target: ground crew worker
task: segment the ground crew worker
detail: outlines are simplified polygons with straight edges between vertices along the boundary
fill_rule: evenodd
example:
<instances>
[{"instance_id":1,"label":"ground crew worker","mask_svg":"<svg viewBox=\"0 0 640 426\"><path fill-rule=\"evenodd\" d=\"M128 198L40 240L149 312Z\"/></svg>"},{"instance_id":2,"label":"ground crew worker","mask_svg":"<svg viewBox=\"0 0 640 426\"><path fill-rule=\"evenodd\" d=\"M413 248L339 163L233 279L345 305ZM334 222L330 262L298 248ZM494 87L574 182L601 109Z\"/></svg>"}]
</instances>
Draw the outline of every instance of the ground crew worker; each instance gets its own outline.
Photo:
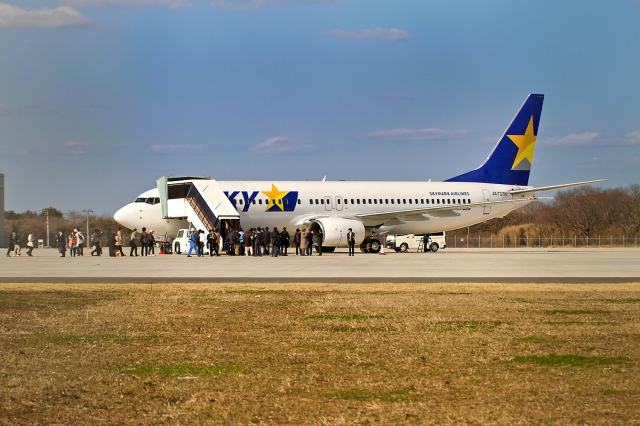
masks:
<instances>
[{"instance_id":1,"label":"ground crew worker","mask_svg":"<svg viewBox=\"0 0 640 426\"><path fill-rule=\"evenodd\" d=\"M352 230L352 228L348 228L347 239L349 256L354 256L355 240L355 234Z\"/></svg>"}]
</instances>

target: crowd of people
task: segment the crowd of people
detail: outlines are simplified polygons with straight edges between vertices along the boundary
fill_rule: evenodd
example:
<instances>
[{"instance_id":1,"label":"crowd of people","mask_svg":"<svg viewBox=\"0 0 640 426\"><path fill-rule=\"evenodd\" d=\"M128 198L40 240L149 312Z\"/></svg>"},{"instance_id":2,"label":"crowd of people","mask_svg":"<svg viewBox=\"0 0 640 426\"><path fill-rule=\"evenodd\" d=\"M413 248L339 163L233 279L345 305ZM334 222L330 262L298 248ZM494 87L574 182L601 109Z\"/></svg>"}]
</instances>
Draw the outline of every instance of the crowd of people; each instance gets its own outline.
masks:
<instances>
[{"instance_id":1,"label":"crowd of people","mask_svg":"<svg viewBox=\"0 0 640 426\"><path fill-rule=\"evenodd\" d=\"M292 236L285 227L280 231L275 227L271 230L267 227L256 227L244 232L242 228L224 229L222 234L218 229L211 229L205 239L203 230L190 229L187 257L191 257L193 252L198 257L205 255L205 243L210 257L219 256L221 251L230 256L252 256L256 257L269 256L275 257L288 255L289 248L295 247L295 256L311 256L314 246L319 256L323 255L323 242L324 236L321 228L314 230L305 228L296 229ZM143 227L139 233L136 228L131 232L129 243L129 256L155 256L156 238L154 232ZM65 257L68 250L71 257L84 255L85 236L81 231L74 229L68 236L60 229L56 238L56 244L60 257ZM122 231L118 228L117 232L109 231L107 237L108 256L113 257L127 257L123 250L124 242ZM90 256L102 256L102 244L103 232L96 228L89 237L93 249ZM20 235L15 231L11 233L7 256L21 257ZM349 245L349 255L352 256L355 243L355 235L350 228L346 238ZM27 239L27 255L31 257L34 246L34 234L30 233Z\"/></svg>"},{"instance_id":2,"label":"crowd of people","mask_svg":"<svg viewBox=\"0 0 640 426\"><path fill-rule=\"evenodd\" d=\"M217 229L210 229L206 239L206 246L210 256L220 256L220 251L225 251L228 256L252 256L256 257L269 256L275 257L282 256L288 256L288 250L293 245L296 250L295 254L302 256L311 256L313 247L315 246L319 256L322 256L323 250L322 242L324 237L321 229L315 231L305 228L297 229L292 237L285 227L280 231L275 227L271 230L267 227L257 227L245 231L241 228L226 230L224 237ZM199 257L205 253L204 231L191 228L189 238L189 246L187 257L194 253Z\"/></svg>"}]
</instances>

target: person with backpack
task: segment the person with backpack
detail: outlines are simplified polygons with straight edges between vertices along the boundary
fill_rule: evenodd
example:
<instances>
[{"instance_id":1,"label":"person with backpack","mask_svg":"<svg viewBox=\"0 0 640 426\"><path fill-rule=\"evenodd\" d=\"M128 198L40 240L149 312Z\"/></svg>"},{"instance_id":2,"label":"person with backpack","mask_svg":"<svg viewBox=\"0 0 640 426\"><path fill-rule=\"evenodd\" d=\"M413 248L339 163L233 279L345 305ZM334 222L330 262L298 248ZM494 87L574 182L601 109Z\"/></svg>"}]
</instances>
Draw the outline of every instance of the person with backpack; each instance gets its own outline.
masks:
<instances>
[{"instance_id":1,"label":"person with backpack","mask_svg":"<svg viewBox=\"0 0 640 426\"><path fill-rule=\"evenodd\" d=\"M244 255L244 248L245 234L242 228L241 227L238 231L238 247L236 250L236 255L240 256Z\"/></svg>"},{"instance_id":2,"label":"person with backpack","mask_svg":"<svg viewBox=\"0 0 640 426\"><path fill-rule=\"evenodd\" d=\"M280 252L280 248L281 240L280 233L277 228L278 227L274 227L272 232L271 233L271 239L272 245L271 256L274 257L278 257Z\"/></svg>"},{"instance_id":3,"label":"person with backpack","mask_svg":"<svg viewBox=\"0 0 640 426\"><path fill-rule=\"evenodd\" d=\"M258 227L255 233L254 234L254 251L253 256L256 257L262 257L262 232L261 228Z\"/></svg>"},{"instance_id":4,"label":"person with backpack","mask_svg":"<svg viewBox=\"0 0 640 426\"><path fill-rule=\"evenodd\" d=\"M76 255L79 256L83 256L83 246L85 242L85 238L81 231L77 230L79 229L74 229L74 231L76 235L77 240Z\"/></svg>"},{"instance_id":5,"label":"person with backpack","mask_svg":"<svg viewBox=\"0 0 640 426\"><path fill-rule=\"evenodd\" d=\"M98 229L95 229L92 235L92 243L94 247L94 250L90 253L92 257L96 252L96 256L101 256L102 252L101 243L102 232Z\"/></svg>"},{"instance_id":6,"label":"person with backpack","mask_svg":"<svg viewBox=\"0 0 640 426\"><path fill-rule=\"evenodd\" d=\"M252 239L253 233L253 227L246 232L244 234L244 239L243 243L244 247L244 255L249 256L251 256Z\"/></svg>"}]
</instances>

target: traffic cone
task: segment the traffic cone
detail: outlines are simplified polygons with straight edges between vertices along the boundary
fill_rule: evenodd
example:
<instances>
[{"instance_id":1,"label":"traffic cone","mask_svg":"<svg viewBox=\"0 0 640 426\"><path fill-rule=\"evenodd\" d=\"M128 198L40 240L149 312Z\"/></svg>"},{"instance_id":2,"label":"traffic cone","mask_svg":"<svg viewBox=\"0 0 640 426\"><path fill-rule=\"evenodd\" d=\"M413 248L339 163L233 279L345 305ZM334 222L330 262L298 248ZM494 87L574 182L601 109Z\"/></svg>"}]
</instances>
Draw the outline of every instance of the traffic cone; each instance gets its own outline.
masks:
<instances>
[{"instance_id":1,"label":"traffic cone","mask_svg":"<svg viewBox=\"0 0 640 426\"><path fill-rule=\"evenodd\" d=\"M384 251L384 244L381 245L381 251L380 249L379 255L386 255L386 253Z\"/></svg>"}]
</instances>

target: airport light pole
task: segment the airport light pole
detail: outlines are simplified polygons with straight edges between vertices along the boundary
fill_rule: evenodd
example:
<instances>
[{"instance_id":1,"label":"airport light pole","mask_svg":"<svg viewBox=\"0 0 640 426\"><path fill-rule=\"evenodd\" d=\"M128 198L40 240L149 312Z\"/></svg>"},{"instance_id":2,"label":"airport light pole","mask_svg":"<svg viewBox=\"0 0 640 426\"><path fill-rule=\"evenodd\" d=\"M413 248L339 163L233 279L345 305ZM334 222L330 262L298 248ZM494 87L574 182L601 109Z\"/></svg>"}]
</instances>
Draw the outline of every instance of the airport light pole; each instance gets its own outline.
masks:
<instances>
[{"instance_id":1,"label":"airport light pole","mask_svg":"<svg viewBox=\"0 0 640 426\"><path fill-rule=\"evenodd\" d=\"M44 210L46 213L46 220L47 238L47 247L50 248L50 231L49 212L49 208L44 209Z\"/></svg>"},{"instance_id":2,"label":"airport light pole","mask_svg":"<svg viewBox=\"0 0 640 426\"><path fill-rule=\"evenodd\" d=\"M86 244L87 242L87 247L89 247L88 244L89 239L90 235L89 228L89 214L92 213L93 213L93 211L89 209L83 210L87 215L87 233L85 239Z\"/></svg>"}]
</instances>

